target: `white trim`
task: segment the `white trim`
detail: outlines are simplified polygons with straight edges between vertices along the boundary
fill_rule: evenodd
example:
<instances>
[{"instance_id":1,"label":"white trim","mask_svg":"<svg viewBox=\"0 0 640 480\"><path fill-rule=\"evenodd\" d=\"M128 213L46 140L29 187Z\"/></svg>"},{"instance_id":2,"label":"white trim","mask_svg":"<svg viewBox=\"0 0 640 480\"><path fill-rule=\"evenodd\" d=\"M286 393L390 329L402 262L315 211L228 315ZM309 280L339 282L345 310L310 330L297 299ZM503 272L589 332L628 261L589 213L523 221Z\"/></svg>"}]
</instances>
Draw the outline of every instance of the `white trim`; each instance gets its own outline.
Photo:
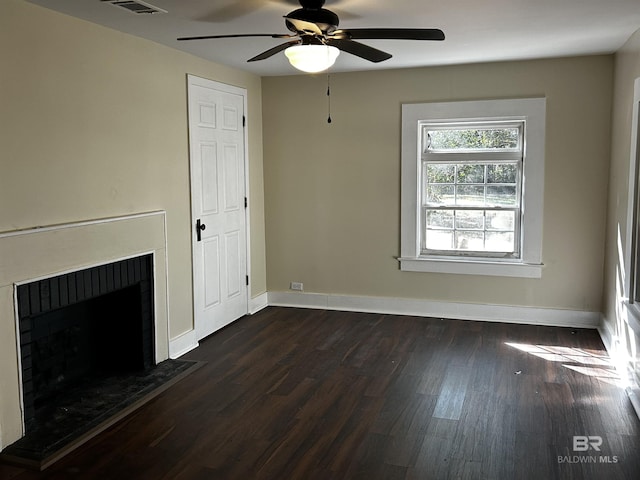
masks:
<instances>
[{"instance_id":1,"label":"white trim","mask_svg":"<svg viewBox=\"0 0 640 480\"><path fill-rule=\"evenodd\" d=\"M84 221L50 225L38 227L34 227L15 231L0 232L0 238L6 238L37 233L42 233L50 231L60 230L85 226L96 225L133 219L141 218L158 215L165 216L163 222L166 226L166 211L151 211L147 212L127 215L103 218Z\"/></svg>"},{"instance_id":2,"label":"white trim","mask_svg":"<svg viewBox=\"0 0 640 480\"><path fill-rule=\"evenodd\" d=\"M169 354L170 358L174 359L178 358L199 346L195 329L193 329L179 335L171 340L170 338L169 347ZM268 307L268 296L266 292L250 299L249 314L254 314L267 307Z\"/></svg>"},{"instance_id":3,"label":"white trim","mask_svg":"<svg viewBox=\"0 0 640 480\"><path fill-rule=\"evenodd\" d=\"M7 393L19 402L0 405L0 450L6 442L11 443L24 435L24 399L22 393L22 376L18 321L17 286L45 279L148 254L152 255L153 268L154 340L155 361L160 362L168 357L170 316L168 307L169 285L168 273L166 212L154 211L134 214L39 227L0 233L3 267L0 271L0 289L7 294L11 290L13 305L7 303L3 308L2 315L14 315L14 325L4 325L2 334L14 335L16 354L15 362L4 366L15 373L16 384L8 384ZM38 255L48 251L44 262L23 263L14 261L12 255L37 250ZM115 241L110 238L125 228L139 235L133 235L130 240ZM82 240L98 249L82 249L77 252L72 245ZM10 429L4 430L8 418L12 418ZM164 255L164 261L158 257Z\"/></svg>"},{"instance_id":4,"label":"white trim","mask_svg":"<svg viewBox=\"0 0 640 480\"><path fill-rule=\"evenodd\" d=\"M168 350L167 355L170 350L171 334L170 329L171 325L170 318L170 303L169 296L170 298L169 274L168 231L166 212L163 212L164 242L164 266L165 284L164 307L166 311L167 320L166 325L166 337L169 344L167 347ZM154 284L153 288L154 296L154 305L158 305L158 297L157 280L155 276L157 271L156 260L157 255L154 253L153 260L154 258ZM154 324L157 325L157 323L154 317Z\"/></svg>"},{"instance_id":5,"label":"white trim","mask_svg":"<svg viewBox=\"0 0 640 480\"><path fill-rule=\"evenodd\" d=\"M540 278L542 271L542 236L543 218L546 98L509 99L402 104L401 202L401 241L400 270L416 272L467 273L532 278ZM420 196L420 137L419 124L424 121L435 122L451 122L492 120L498 118L525 121L525 143L523 163L523 193L522 210L523 214L521 259L518 263L524 268L513 268L515 263L502 267L496 267L493 261L477 262L462 257L455 262L443 260L434 256L420 256L420 211L418 207ZM459 264L471 265L472 272L466 272ZM417 262L418 257L422 262L438 264L432 267Z\"/></svg>"},{"instance_id":6,"label":"white trim","mask_svg":"<svg viewBox=\"0 0 640 480\"><path fill-rule=\"evenodd\" d=\"M251 313L251 283L252 279L251 258L251 211L252 201L250 191L250 173L249 150L248 123L249 116L248 111L248 93L247 89L239 89L243 92L242 96L243 100L243 133L244 151L245 173L244 177L245 185L245 196L246 200L245 215L245 228L246 270L246 274L248 278L248 283L246 291L247 299L247 313Z\"/></svg>"},{"instance_id":7,"label":"white trim","mask_svg":"<svg viewBox=\"0 0 640 480\"><path fill-rule=\"evenodd\" d=\"M619 347L619 341L611 327L610 322L607 322L604 316L602 316L598 331L602 341L609 356L612 360L617 372L624 381L628 384L625 390L631 402L637 417L640 419L640 387L627 369L627 361L624 357L625 355L624 350Z\"/></svg>"},{"instance_id":8,"label":"white trim","mask_svg":"<svg viewBox=\"0 0 640 480\"><path fill-rule=\"evenodd\" d=\"M640 76L634 80L634 93L632 107L632 117L628 177L627 211L624 238L622 238L619 224L617 249L618 255L621 259L619 267L622 271L621 291L616 294L616 308L623 320L636 336L640 333L640 310L636 303L630 303L629 299L633 299L634 293L633 281L638 278L638 273L633 271L636 267L634 237L635 224L638 220L637 201L638 177L640 165L640 139L638 135L640 128ZM635 380L635 376L628 371L629 358L630 354L627 348L614 332L612 325L616 325L616 318L608 322L604 316L599 331L609 355L614 361L619 374L628 381L627 393L638 417L640 418L640 387Z\"/></svg>"},{"instance_id":9,"label":"white trim","mask_svg":"<svg viewBox=\"0 0 640 480\"><path fill-rule=\"evenodd\" d=\"M188 83L193 85L200 86L206 88L212 88L212 84L216 84L216 90L222 91L228 93L235 94L241 96L246 96L247 90L246 88L240 87L230 84L225 83L218 81L212 80L202 77L197 76L192 74L187 74Z\"/></svg>"},{"instance_id":10,"label":"white trim","mask_svg":"<svg viewBox=\"0 0 640 480\"><path fill-rule=\"evenodd\" d=\"M169 345L169 354L170 358L174 359L178 358L199 346L195 329L192 329L170 340Z\"/></svg>"},{"instance_id":11,"label":"white trim","mask_svg":"<svg viewBox=\"0 0 640 480\"><path fill-rule=\"evenodd\" d=\"M501 305L461 303L391 297L372 297L313 293L269 292L269 306L279 306L350 311L456 319L567 327L582 328L597 328L600 322L600 312L593 312L544 308Z\"/></svg>"},{"instance_id":12,"label":"white trim","mask_svg":"<svg viewBox=\"0 0 640 480\"><path fill-rule=\"evenodd\" d=\"M423 257L418 257L408 258L402 257L398 259L401 264L402 271L446 273L498 276L529 278L541 278L543 266L542 264L536 265L523 263L491 261L475 259L465 259L461 258L453 259L427 259Z\"/></svg>"},{"instance_id":13,"label":"white trim","mask_svg":"<svg viewBox=\"0 0 640 480\"><path fill-rule=\"evenodd\" d=\"M609 324L605 320L602 315L600 323L597 329L603 343L610 357L612 356L613 350L613 339L614 335Z\"/></svg>"},{"instance_id":14,"label":"white trim","mask_svg":"<svg viewBox=\"0 0 640 480\"><path fill-rule=\"evenodd\" d=\"M635 253L633 250L634 246L634 223L640 212L636 212L638 199L637 194L638 185L636 183L640 168L639 161L640 158L638 132L640 119L638 118L640 107L640 77L635 79L634 86L634 97L632 107L632 120L629 165L627 207L627 213L625 233L624 257L624 263L623 267L627 275L624 275L623 294L625 300L633 298L632 285L635 267L633 264Z\"/></svg>"},{"instance_id":15,"label":"white trim","mask_svg":"<svg viewBox=\"0 0 640 480\"><path fill-rule=\"evenodd\" d=\"M628 300L623 300L622 303L624 310L625 308L626 318L627 324L629 325L636 335L640 335L640 309L637 303L629 303Z\"/></svg>"},{"instance_id":16,"label":"white trim","mask_svg":"<svg viewBox=\"0 0 640 480\"><path fill-rule=\"evenodd\" d=\"M253 314L257 313L268 306L268 294L265 292L255 297L251 297L249 304L249 314L253 315Z\"/></svg>"},{"instance_id":17,"label":"white trim","mask_svg":"<svg viewBox=\"0 0 640 480\"><path fill-rule=\"evenodd\" d=\"M637 417L640 419L640 387L634 383L633 385L626 388L626 392L631 402Z\"/></svg>"},{"instance_id":18,"label":"white trim","mask_svg":"<svg viewBox=\"0 0 640 480\"><path fill-rule=\"evenodd\" d=\"M250 213L251 209L249 160L248 113L248 89L196 76L192 74L187 74L187 101L189 105L192 87L197 86L240 96L243 101L243 126L244 182L244 193L247 203L244 209L245 219L245 274L249 280L245 286L246 310L243 314L249 314L251 310L251 248ZM194 326L196 323L197 308L195 292L197 283L194 254L194 244L192 239L190 247L191 251L192 286L193 294L192 302L194 311ZM190 224L192 228L195 224L192 189L190 187ZM189 156L190 177L192 174L192 155L190 146ZM192 236L194 230L190 229ZM187 119L190 125L189 115Z\"/></svg>"},{"instance_id":19,"label":"white trim","mask_svg":"<svg viewBox=\"0 0 640 480\"><path fill-rule=\"evenodd\" d=\"M14 284L13 292L14 308L15 336L17 359L17 364L19 403L21 422L20 438L26 435L26 425L24 420L25 414L23 382L23 370L21 348L20 317L19 319L18 287L18 284ZM0 451L4 448L0 437ZM0 428L0 433L2 432L2 428Z\"/></svg>"}]
</instances>

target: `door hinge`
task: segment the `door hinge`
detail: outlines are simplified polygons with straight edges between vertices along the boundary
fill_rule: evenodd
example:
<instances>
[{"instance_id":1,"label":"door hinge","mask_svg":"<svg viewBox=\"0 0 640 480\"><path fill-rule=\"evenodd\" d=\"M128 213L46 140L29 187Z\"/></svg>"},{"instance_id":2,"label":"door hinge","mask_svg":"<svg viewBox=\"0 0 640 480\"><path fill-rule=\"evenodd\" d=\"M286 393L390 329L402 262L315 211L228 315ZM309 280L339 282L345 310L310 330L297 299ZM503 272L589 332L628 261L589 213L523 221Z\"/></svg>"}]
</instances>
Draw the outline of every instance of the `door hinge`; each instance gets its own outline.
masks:
<instances>
[{"instance_id":1,"label":"door hinge","mask_svg":"<svg viewBox=\"0 0 640 480\"><path fill-rule=\"evenodd\" d=\"M242 121L242 126L245 127L246 125L246 118L243 114Z\"/></svg>"},{"instance_id":2,"label":"door hinge","mask_svg":"<svg viewBox=\"0 0 640 480\"><path fill-rule=\"evenodd\" d=\"M249 277L250 276L246 275L246 285L249 286Z\"/></svg>"},{"instance_id":3,"label":"door hinge","mask_svg":"<svg viewBox=\"0 0 640 480\"><path fill-rule=\"evenodd\" d=\"M245 210L248 206L248 201L247 197L244 197L244 204Z\"/></svg>"}]
</instances>

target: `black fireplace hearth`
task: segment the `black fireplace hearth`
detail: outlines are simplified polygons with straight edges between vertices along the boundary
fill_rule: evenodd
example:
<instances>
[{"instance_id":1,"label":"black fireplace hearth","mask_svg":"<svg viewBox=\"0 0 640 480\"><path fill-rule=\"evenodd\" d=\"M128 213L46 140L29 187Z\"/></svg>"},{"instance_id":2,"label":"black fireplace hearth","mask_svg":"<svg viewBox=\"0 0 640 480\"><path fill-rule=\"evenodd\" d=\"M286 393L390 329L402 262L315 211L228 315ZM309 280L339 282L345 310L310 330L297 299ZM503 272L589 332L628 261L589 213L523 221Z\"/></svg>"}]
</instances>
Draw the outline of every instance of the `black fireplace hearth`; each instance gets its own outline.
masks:
<instances>
[{"instance_id":1,"label":"black fireplace hearth","mask_svg":"<svg viewBox=\"0 0 640 480\"><path fill-rule=\"evenodd\" d=\"M30 431L22 438L5 448L0 454L0 461L39 470L43 470L162 393L171 386L200 367L203 363L184 360L168 359L149 369L130 373L115 374L107 377L95 378L76 386L64 390L36 409Z\"/></svg>"}]
</instances>

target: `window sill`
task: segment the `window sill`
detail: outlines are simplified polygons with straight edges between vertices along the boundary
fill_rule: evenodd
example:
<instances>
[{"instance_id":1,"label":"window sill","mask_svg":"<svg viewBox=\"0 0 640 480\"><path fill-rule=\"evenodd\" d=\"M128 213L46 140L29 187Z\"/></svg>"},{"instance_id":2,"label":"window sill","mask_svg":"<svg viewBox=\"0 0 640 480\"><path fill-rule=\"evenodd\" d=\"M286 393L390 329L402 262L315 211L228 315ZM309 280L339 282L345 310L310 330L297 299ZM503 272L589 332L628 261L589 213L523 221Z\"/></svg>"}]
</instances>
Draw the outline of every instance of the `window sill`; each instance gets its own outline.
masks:
<instances>
[{"instance_id":1,"label":"window sill","mask_svg":"<svg viewBox=\"0 0 640 480\"><path fill-rule=\"evenodd\" d=\"M449 258L443 259L439 259L420 257L402 257L398 259L400 263L400 267L401 271L422 272L464 274L474 275L531 278L541 278L543 265L541 264L532 264L516 262L496 261L492 261L484 259L453 259Z\"/></svg>"}]
</instances>

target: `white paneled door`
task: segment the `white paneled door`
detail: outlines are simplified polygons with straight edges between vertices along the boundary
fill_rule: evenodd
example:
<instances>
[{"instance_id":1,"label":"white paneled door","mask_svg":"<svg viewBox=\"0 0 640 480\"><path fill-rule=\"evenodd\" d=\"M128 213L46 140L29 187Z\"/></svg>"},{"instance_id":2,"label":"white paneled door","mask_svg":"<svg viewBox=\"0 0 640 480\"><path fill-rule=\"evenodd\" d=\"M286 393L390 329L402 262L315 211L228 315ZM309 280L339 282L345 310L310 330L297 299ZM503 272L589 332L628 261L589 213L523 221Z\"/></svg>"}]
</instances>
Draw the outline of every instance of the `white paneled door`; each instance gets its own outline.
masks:
<instances>
[{"instance_id":1,"label":"white paneled door","mask_svg":"<svg viewBox=\"0 0 640 480\"><path fill-rule=\"evenodd\" d=\"M192 224L195 330L199 340L248 313L247 230L246 200L244 110L246 92L245 90L189 75L188 80Z\"/></svg>"}]
</instances>

